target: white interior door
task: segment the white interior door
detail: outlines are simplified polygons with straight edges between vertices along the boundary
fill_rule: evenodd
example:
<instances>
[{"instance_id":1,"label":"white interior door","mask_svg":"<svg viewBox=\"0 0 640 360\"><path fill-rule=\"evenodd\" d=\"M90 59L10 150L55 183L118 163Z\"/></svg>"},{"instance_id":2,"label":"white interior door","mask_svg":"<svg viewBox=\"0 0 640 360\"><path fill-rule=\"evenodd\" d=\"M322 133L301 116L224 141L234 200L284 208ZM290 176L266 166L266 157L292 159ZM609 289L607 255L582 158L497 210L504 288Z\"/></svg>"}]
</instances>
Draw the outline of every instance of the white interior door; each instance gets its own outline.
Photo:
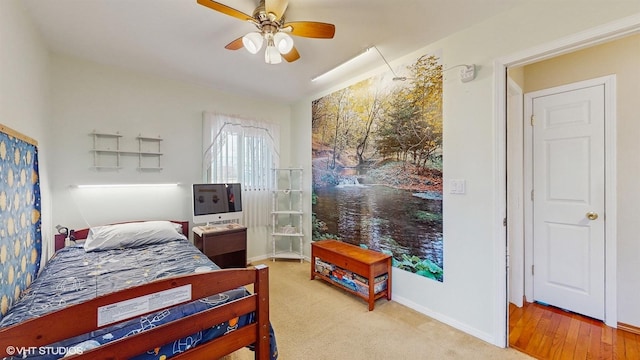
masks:
<instances>
[{"instance_id":1,"label":"white interior door","mask_svg":"<svg viewBox=\"0 0 640 360\"><path fill-rule=\"evenodd\" d=\"M604 84L566 90L566 86L556 92L551 89L533 97L531 107L534 119L533 138L533 300L542 302L598 319L604 319L605 279L605 225L604 221L605 197L605 174L604 131L605 125Z\"/></svg>"}]
</instances>

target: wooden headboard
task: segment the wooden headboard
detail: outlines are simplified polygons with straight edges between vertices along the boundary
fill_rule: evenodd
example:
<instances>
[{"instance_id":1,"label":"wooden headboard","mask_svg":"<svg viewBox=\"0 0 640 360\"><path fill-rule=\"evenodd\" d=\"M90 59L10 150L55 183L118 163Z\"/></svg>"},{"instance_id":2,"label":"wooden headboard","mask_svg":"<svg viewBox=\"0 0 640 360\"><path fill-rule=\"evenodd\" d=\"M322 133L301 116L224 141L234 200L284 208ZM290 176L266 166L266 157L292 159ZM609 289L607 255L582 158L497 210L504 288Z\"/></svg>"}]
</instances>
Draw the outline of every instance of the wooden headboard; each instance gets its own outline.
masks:
<instances>
[{"instance_id":1,"label":"wooden headboard","mask_svg":"<svg viewBox=\"0 0 640 360\"><path fill-rule=\"evenodd\" d=\"M57 251L65 246L65 234L56 234L54 237L55 251ZM76 240L86 239L88 235L90 228L85 228L77 230L68 230L73 232L73 234ZM188 237L189 235L189 221L185 221L169 220L171 222L181 225L183 234ZM120 222L123 223L127 223L136 222L138 221L130 221L126 222ZM115 224L120 224L119 222Z\"/></svg>"}]
</instances>

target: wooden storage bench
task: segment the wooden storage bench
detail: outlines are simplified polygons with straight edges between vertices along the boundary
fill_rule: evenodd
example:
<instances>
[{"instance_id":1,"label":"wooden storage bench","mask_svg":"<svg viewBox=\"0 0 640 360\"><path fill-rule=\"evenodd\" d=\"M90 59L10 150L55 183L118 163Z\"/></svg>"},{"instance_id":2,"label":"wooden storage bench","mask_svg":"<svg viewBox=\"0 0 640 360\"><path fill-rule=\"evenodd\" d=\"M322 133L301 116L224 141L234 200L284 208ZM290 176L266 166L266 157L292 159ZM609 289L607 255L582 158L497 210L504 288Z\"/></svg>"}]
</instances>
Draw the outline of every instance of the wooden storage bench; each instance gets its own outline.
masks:
<instances>
[{"instance_id":1,"label":"wooden storage bench","mask_svg":"<svg viewBox=\"0 0 640 360\"><path fill-rule=\"evenodd\" d=\"M362 248L336 240L324 240L311 243L311 281L317 277L341 288L368 301L370 311L374 309L375 302L378 298L385 297L391 301L392 280L391 282L392 267L391 256L378 252ZM364 294L353 290L334 280L326 274L321 273L316 270L316 258L341 268L352 272L368 280L368 294ZM386 289L375 294L375 278L386 274Z\"/></svg>"}]
</instances>

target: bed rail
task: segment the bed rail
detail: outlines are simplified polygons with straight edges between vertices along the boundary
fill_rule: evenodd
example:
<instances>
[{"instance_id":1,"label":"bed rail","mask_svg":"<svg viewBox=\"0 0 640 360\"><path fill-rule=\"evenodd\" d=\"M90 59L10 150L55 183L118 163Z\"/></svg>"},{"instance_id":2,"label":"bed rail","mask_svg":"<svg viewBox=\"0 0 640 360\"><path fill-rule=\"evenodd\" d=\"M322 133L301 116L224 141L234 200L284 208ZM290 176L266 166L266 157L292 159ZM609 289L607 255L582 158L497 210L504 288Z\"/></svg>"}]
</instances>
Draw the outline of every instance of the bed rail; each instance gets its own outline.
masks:
<instances>
[{"instance_id":1,"label":"bed rail","mask_svg":"<svg viewBox=\"0 0 640 360\"><path fill-rule=\"evenodd\" d=\"M70 357L74 359L126 359L189 335L251 312L255 312L255 322L177 355L175 359L218 358L251 344L255 344L255 359L270 359L268 266L258 265L252 268L218 270L204 273L186 275L163 279L143 285L126 289L99 297L46 315L4 328L0 329L0 356L16 355L23 349L34 349L47 346L62 340L83 334L127 320L243 286L253 285L254 289L253 294L206 310L101 346ZM105 324L99 324L99 309L126 301L154 295L172 289L190 289L190 299L130 316Z\"/></svg>"}]
</instances>

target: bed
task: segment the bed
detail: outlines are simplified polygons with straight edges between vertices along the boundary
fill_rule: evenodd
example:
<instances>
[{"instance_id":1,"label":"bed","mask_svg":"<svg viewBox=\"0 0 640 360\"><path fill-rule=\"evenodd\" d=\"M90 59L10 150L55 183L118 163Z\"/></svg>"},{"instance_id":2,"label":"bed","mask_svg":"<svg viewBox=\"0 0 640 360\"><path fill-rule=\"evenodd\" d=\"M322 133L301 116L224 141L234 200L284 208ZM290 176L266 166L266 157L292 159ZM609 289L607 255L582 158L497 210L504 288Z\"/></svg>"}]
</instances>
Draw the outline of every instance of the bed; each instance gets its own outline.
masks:
<instances>
[{"instance_id":1,"label":"bed","mask_svg":"<svg viewBox=\"0 0 640 360\"><path fill-rule=\"evenodd\" d=\"M269 321L268 267L262 265L244 269L221 269L194 247L178 230L188 234L188 222L135 222L75 231L76 239L87 239L85 243L68 246L56 252L36 279L9 311L0 321L0 357L56 359L66 356L91 359L216 359L244 347L253 348L256 359L278 359L274 333ZM113 228L136 227L135 237L123 230L109 233ZM162 223L162 232L154 231ZM254 287L251 294L245 286Z\"/></svg>"}]
</instances>

